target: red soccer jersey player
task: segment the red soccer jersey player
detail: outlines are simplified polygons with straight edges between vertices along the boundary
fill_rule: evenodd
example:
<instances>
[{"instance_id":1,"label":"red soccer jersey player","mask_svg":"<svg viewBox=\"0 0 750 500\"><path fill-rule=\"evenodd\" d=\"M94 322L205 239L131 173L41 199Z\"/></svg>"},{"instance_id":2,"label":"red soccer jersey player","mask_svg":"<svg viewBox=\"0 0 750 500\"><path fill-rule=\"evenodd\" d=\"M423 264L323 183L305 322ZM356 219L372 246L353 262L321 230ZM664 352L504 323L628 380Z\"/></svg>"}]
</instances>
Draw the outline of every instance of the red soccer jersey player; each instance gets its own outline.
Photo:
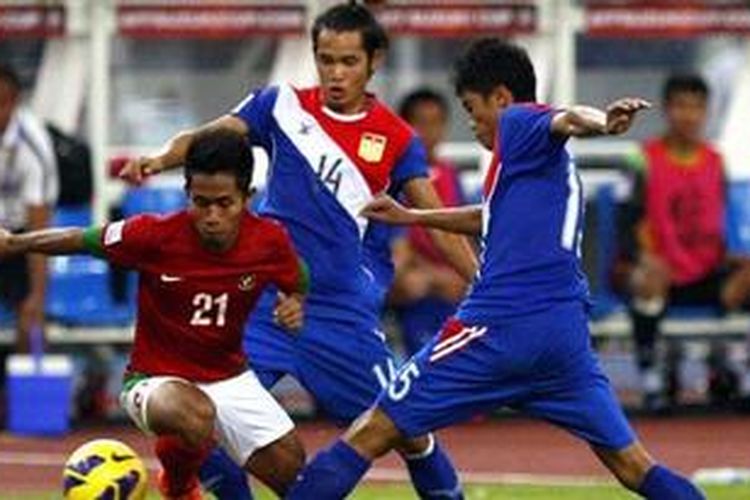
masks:
<instances>
[{"instance_id":1,"label":"red soccer jersey player","mask_svg":"<svg viewBox=\"0 0 750 500\"><path fill-rule=\"evenodd\" d=\"M109 261L139 271L138 308L135 340L129 367L130 372L179 376L197 382L213 382L234 376L246 370L246 359L241 345L244 323L264 287L270 282L289 295L304 289L305 277L285 229L275 221L242 213L236 244L226 251L219 253L208 250L203 246L187 212L180 212L163 218L146 214L110 224L103 230L96 229L85 232L89 247L101 252Z\"/></svg>"},{"instance_id":2,"label":"red soccer jersey player","mask_svg":"<svg viewBox=\"0 0 750 500\"><path fill-rule=\"evenodd\" d=\"M138 305L134 346L121 397L125 410L140 429L157 435L156 451L164 469L158 481L163 495L168 498L200 498L197 470L216 439L239 466L259 477L282 496L304 461L304 454L288 416L248 368L241 341L244 324L264 286L274 284L281 292L275 315L281 325L294 330L302 325L301 295L307 291L307 270L296 254L285 230L276 222L249 214L246 209L253 168L251 151L242 137L234 133L213 131L201 135L190 145L185 162L186 189L190 200L189 209L164 217L144 215L106 225L102 228L49 230L13 235L0 228L0 258L17 253L34 252L61 254L87 251L139 272Z\"/></svg>"}]
</instances>

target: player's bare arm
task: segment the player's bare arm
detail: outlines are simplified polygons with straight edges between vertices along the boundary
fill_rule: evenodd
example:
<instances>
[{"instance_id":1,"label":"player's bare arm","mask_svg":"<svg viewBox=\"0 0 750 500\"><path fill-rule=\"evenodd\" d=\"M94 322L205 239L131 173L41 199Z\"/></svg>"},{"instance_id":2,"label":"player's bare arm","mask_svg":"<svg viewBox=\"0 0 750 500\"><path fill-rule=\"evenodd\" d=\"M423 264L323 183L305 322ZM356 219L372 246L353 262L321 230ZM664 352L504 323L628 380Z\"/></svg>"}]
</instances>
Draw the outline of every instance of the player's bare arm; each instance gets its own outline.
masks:
<instances>
[{"instance_id":1,"label":"player's bare arm","mask_svg":"<svg viewBox=\"0 0 750 500\"><path fill-rule=\"evenodd\" d=\"M467 234L462 231L455 231L449 228L432 228L430 232L431 237L441 252L466 281L471 282L476 274L478 263L472 247L464 237L452 233L460 233ZM419 209L442 209L442 204L431 182L425 178L414 178L405 184L404 192L412 206Z\"/></svg>"},{"instance_id":2,"label":"player's bare arm","mask_svg":"<svg viewBox=\"0 0 750 500\"><path fill-rule=\"evenodd\" d=\"M226 130L233 131L242 135L248 135L250 131L246 123L242 120L232 115L225 115L193 129L180 132L168 141L161 150L153 155L141 157L129 161L119 174L120 178L135 184L141 184L146 177L181 166L185 159L188 150L195 136L213 130Z\"/></svg>"},{"instance_id":3,"label":"player's bare arm","mask_svg":"<svg viewBox=\"0 0 750 500\"><path fill-rule=\"evenodd\" d=\"M552 120L551 129L554 134L575 137L589 137L605 135L618 135L627 131L632 124L638 111L651 108L650 102L640 98L623 98L615 101L608 106L606 110L602 110L592 107L579 105L573 106L556 114Z\"/></svg>"},{"instance_id":4,"label":"player's bare arm","mask_svg":"<svg viewBox=\"0 0 750 500\"><path fill-rule=\"evenodd\" d=\"M389 196L384 195L375 199L363 209L362 215L371 219L394 225L420 225L449 232L475 236L481 234L482 226L482 207L478 205L451 208L433 209L408 209Z\"/></svg>"},{"instance_id":5,"label":"player's bare arm","mask_svg":"<svg viewBox=\"0 0 750 500\"><path fill-rule=\"evenodd\" d=\"M18 234L13 234L4 229L0 228L0 258L26 253L40 253L50 255L61 255L85 252L84 231L79 228L58 228L41 230Z\"/></svg>"}]
</instances>

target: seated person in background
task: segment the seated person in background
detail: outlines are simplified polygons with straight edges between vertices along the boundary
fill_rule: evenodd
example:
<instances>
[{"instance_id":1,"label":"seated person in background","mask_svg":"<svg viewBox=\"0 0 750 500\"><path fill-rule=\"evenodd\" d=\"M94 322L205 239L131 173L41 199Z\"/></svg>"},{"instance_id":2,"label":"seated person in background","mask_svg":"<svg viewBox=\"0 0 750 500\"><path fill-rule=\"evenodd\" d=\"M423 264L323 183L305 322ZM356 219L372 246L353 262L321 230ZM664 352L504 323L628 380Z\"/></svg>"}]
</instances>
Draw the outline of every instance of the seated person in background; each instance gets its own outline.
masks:
<instances>
[{"instance_id":1,"label":"seated person in background","mask_svg":"<svg viewBox=\"0 0 750 500\"><path fill-rule=\"evenodd\" d=\"M252 153L244 138L232 132L214 130L193 139L185 158L185 182L190 208L162 217L144 214L100 227L52 229L14 235L0 228L0 258L34 252L54 255L88 252L139 272L138 308L133 349L124 379L121 402L133 422L143 431L156 436L155 450L163 469L157 482L163 498L201 499L198 469L217 439L239 466L257 476L281 496L304 462L304 453L289 417L248 368L241 337L248 316L266 285L273 284L281 290L273 318L282 328L299 329L302 325L301 299L308 285L306 266L300 261L284 228L276 222L252 215L247 210L253 167Z\"/></svg>"},{"instance_id":2,"label":"seated person in background","mask_svg":"<svg viewBox=\"0 0 750 500\"><path fill-rule=\"evenodd\" d=\"M439 329L445 319L452 315L458 303L465 293L467 286L466 281L453 269L433 243L426 229L413 225L402 237L395 240L393 246L393 255L396 273L390 296L402 333L406 354L410 356L417 352ZM455 166L438 158L437 149L445 136L448 123L449 108L446 98L429 88L420 88L407 95L402 102L399 111L400 116L413 127L425 145L428 157L430 179L444 206L450 207L462 205L466 202Z\"/></svg>"},{"instance_id":3,"label":"seated person in background","mask_svg":"<svg viewBox=\"0 0 750 500\"><path fill-rule=\"evenodd\" d=\"M645 141L635 162L634 193L626 214L628 227L632 228L624 245L626 258L616 271L619 283L631 296L630 307L637 358L643 381L644 403L647 408L656 409L662 405L663 379L656 365L655 345L659 335L659 326L667 305L714 305L725 310L733 310L743 306L750 292L750 261L727 255L725 244L725 180L721 155L704 139L703 132L706 120L709 89L701 77L693 75L675 75L668 79L663 90L663 105L667 126L664 135ZM677 388L669 392L676 395Z\"/></svg>"}]
</instances>

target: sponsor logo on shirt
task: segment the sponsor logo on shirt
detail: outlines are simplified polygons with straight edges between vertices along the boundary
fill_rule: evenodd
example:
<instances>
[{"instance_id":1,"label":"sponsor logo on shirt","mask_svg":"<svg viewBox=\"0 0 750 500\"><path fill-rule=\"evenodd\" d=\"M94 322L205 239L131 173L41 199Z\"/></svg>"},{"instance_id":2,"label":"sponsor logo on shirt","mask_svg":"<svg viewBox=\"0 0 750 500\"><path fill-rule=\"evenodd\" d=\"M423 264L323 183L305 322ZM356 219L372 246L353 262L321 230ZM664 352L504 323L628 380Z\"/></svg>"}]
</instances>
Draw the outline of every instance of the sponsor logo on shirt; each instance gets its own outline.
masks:
<instances>
[{"instance_id":1,"label":"sponsor logo on shirt","mask_svg":"<svg viewBox=\"0 0 750 500\"><path fill-rule=\"evenodd\" d=\"M247 291L251 290L254 286L254 275L248 274L240 277L238 285L239 290L243 291Z\"/></svg>"},{"instance_id":2,"label":"sponsor logo on shirt","mask_svg":"<svg viewBox=\"0 0 750 500\"><path fill-rule=\"evenodd\" d=\"M387 142L387 138L385 136L372 133L364 133L361 137L357 155L364 160L371 163L376 163L382 160Z\"/></svg>"}]
</instances>

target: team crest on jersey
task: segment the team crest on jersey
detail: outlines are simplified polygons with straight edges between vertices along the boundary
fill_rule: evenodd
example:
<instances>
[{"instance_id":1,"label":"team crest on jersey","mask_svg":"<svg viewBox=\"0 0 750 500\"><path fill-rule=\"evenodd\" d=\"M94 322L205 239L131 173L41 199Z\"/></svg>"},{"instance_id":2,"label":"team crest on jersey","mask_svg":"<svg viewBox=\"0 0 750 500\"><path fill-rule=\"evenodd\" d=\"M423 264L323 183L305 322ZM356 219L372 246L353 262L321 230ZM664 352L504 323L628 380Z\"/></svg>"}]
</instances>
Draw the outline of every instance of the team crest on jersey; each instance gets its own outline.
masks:
<instances>
[{"instance_id":1,"label":"team crest on jersey","mask_svg":"<svg viewBox=\"0 0 750 500\"><path fill-rule=\"evenodd\" d=\"M382 160L387 142L387 138L385 136L372 133L364 133L361 137L358 150L358 156L364 160L371 163L376 163Z\"/></svg>"},{"instance_id":2,"label":"team crest on jersey","mask_svg":"<svg viewBox=\"0 0 750 500\"><path fill-rule=\"evenodd\" d=\"M238 285L239 290L244 291L248 291L252 289L254 285L254 275L248 274L240 277Z\"/></svg>"}]
</instances>

